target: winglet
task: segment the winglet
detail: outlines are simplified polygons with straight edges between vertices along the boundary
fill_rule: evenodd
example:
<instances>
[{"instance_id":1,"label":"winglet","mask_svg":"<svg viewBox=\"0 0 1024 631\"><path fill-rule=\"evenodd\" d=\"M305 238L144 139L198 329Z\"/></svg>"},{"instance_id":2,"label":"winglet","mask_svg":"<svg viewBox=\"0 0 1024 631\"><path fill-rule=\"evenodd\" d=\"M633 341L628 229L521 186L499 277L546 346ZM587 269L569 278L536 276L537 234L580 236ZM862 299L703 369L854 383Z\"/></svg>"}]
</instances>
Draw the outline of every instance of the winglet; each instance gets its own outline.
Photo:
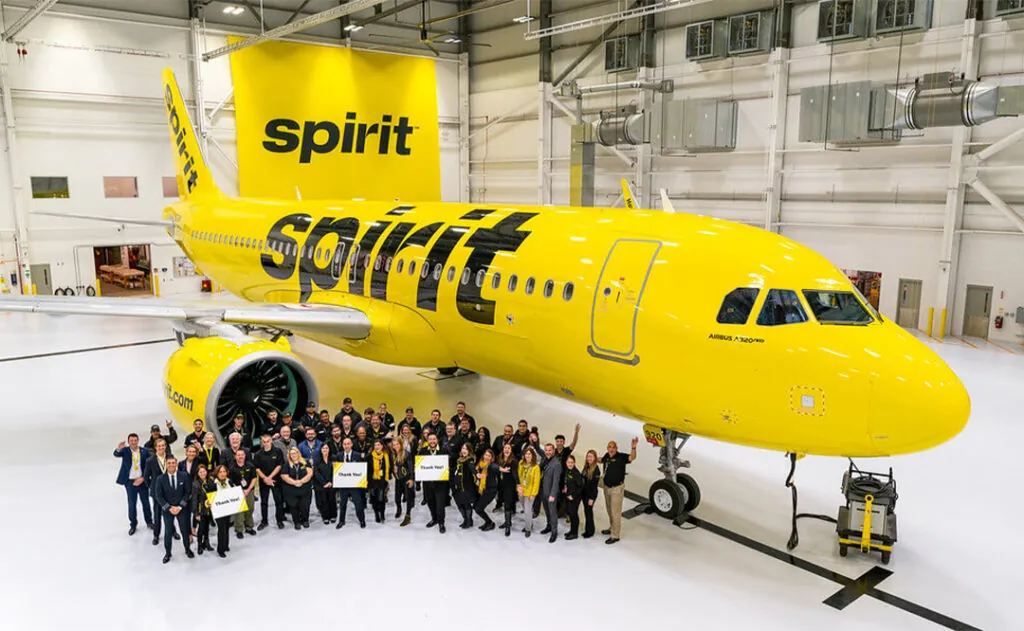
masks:
<instances>
[{"instance_id":1,"label":"winglet","mask_svg":"<svg viewBox=\"0 0 1024 631\"><path fill-rule=\"evenodd\" d=\"M162 73L164 100L171 141L174 148L176 168L176 177L180 198L184 201L197 196L212 196L220 194L213 179L212 175L205 161L186 107L172 69L167 67Z\"/></svg>"},{"instance_id":2,"label":"winglet","mask_svg":"<svg viewBox=\"0 0 1024 631\"><path fill-rule=\"evenodd\" d=\"M635 209L636 206L633 194L626 179L624 178L620 179L623 194L624 204L627 209Z\"/></svg>"},{"instance_id":3,"label":"winglet","mask_svg":"<svg viewBox=\"0 0 1024 631\"><path fill-rule=\"evenodd\" d=\"M662 203L662 207L663 211L668 212L676 212L668 196L666 189L662 188L660 192Z\"/></svg>"}]
</instances>

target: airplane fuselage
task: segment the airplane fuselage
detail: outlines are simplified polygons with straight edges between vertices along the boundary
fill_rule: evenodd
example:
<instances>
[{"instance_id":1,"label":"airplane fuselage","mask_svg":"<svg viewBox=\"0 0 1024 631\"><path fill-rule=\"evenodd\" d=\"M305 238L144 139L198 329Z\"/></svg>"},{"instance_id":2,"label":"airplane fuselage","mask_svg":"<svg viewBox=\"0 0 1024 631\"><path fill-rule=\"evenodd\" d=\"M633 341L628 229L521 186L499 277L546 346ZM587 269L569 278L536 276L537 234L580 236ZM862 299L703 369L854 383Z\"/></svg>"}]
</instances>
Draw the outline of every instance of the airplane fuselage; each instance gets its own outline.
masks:
<instances>
[{"instance_id":1,"label":"airplane fuselage","mask_svg":"<svg viewBox=\"0 0 1024 631\"><path fill-rule=\"evenodd\" d=\"M820 255L777 234L722 220L678 213L600 208L521 207L493 204L267 201L222 199L175 204L164 215L175 218L175 239L202 272L233 293L253 302L314 303L352 307L368 314L374 326L367 339L355 340L296 330L298 334L367 359L404 366L462 367L672 430L769 449L819 455L874 456L916 451L938 444L962 427L966 394L953 373L929 349L894 324L875 315L868 324L823 324L816 321L803 290L856 292L842 273ZM808 316L807 321L771 326L756 323L769 289L794 290ZM724 297L734 290L749 287L760 289L745 324L718 323Z\"/></svg>"}]
</instances>

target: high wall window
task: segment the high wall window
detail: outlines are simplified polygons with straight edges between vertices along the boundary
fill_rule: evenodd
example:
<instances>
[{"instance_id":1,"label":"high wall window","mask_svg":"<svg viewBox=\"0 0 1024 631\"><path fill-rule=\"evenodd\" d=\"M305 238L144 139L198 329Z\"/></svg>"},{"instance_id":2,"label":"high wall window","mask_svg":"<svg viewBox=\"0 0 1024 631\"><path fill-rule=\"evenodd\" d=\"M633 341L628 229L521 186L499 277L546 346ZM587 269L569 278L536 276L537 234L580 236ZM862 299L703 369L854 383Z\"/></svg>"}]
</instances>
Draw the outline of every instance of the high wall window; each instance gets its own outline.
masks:
<instances>
[{"instance_id":1,"label":"high wall window","mask_svg":"<svg viewBox=\"0 0 1024 631\"><path fill-rule=\"evenodd\" d=\"M105 198L136 198L139 196L137 178L129 176L109 176L103 178L104 194Z\"/></svg>"},{"instance_id":2,"label":"high wall window","mask_svg":"<svg viewBox=\"0 0 1024 631\"><path fill-rule=\"evenodd\" d=\"M164 198L178 198L179 196L176 179L175 177L162 177L162 190Z\"/></svg>"},{"instance_id":3,"label":"high wall window","mask_svg":"<svg viewBox=\"0 0 1024 631\"><path fill-rule=\"evenodd\" d=\"M68 177L31 177L32 197L37 199L44 198L69 198Z\"/></svg>"}]
</instances>

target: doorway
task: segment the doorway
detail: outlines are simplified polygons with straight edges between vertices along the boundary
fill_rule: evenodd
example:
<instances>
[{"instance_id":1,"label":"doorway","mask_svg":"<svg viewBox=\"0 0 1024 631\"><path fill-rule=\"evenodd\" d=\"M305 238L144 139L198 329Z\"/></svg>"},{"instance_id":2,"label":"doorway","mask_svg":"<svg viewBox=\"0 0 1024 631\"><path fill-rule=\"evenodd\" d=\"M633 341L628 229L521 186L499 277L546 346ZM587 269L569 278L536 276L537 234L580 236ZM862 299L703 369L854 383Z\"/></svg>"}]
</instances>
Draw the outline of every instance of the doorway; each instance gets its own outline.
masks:
<instances>
[{"instance_id":1,"label":"doorway","mask_svg":"<svg viewBox=\"0 0 1024 631\"><path fill-rule=\"evenodd\" d=\"M844 269L844 273L850 281L873 308L877 312L879 308L881 279L883 273L871 271Z\"/></svg>"},{"instance_id":2,"label":"doorway","mask_svg":"<svg viewBox=\"0 0 1024 631\"><path fill-rule=\"evenodd\" d=\"M630 239L619 239L613 246L604 263L598 283L598 290L595 294L591 317L591 342L587 350L592 356L635 366L640 360L635 347L636 322L642 296L656 257L661 247L661 241Z\"/></svg>"},{"instance_id":3,"label":"doorway","mask_svg":"<svg viewBox=\"0 0 1024 631\"><path fill-rule=\"evenodd\" d=\"M922 288L922 281L911 279L899 279L899 293L897 309L897 324L906 329L918 329L920 320L920 307Z\"/></svg>"},{"instance_id":4,"label":"doorway","mask_svg":"<svg viewBox=\"0 0 1024 631\"><path fill-rule=\"evenodd\" d=\"M100 247L93 248L95 273L100 283L100 291L103 296L116 297L148 295L152 294L150 274L151 269L150 248L148 244Z\"/></svg>"},{"instance_id":5,"label":"doorway","mask_svg":"<svg viewBox=\"0 0 1024 631\"><path fill-rule=\"evenodd\" d=\"M30 267L30 274L35 290L36 295L45 295L43 296L53 295L53 285L49 264L32 264Z\"/></svg>"},{"instance_id":6,"label":"doorway","mask_svg":"<svg viewBox=\"0 0 1024 631\"><path fill-rule=\"evenodd\" d=\"M993 288L984 286L968 285L966 296L963 327L963 335L987 339L989 327L991 304L991 297L993 293Z\"/></svg>"}]
</instances>

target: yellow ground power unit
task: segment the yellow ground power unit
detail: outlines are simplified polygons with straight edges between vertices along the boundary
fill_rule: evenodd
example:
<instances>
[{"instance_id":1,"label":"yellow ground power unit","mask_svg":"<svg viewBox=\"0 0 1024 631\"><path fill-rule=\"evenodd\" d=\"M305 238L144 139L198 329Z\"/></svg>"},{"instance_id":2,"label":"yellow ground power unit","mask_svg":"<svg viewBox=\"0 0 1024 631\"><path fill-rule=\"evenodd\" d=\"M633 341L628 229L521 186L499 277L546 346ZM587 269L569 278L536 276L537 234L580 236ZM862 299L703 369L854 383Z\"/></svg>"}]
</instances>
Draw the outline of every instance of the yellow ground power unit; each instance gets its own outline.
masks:
<instances>
[{"instance_id":1,"label":"yellow ground power unit","mask_svg":"<svg viewBox=\"0 0 1024 631\"><path fill-rule=\"evenodd\" d=\"M897 497L896 486L891 467L888 474L883 474L860 471L851 460L850 467L843 477L842 490L846 498L846 505L840 507L837 522L837 529L840 555L845 557L851 547L865 553L880 551L882 564L888 564L897 535L897 526L895 508Z\"/></svg>"}]
</instances>

